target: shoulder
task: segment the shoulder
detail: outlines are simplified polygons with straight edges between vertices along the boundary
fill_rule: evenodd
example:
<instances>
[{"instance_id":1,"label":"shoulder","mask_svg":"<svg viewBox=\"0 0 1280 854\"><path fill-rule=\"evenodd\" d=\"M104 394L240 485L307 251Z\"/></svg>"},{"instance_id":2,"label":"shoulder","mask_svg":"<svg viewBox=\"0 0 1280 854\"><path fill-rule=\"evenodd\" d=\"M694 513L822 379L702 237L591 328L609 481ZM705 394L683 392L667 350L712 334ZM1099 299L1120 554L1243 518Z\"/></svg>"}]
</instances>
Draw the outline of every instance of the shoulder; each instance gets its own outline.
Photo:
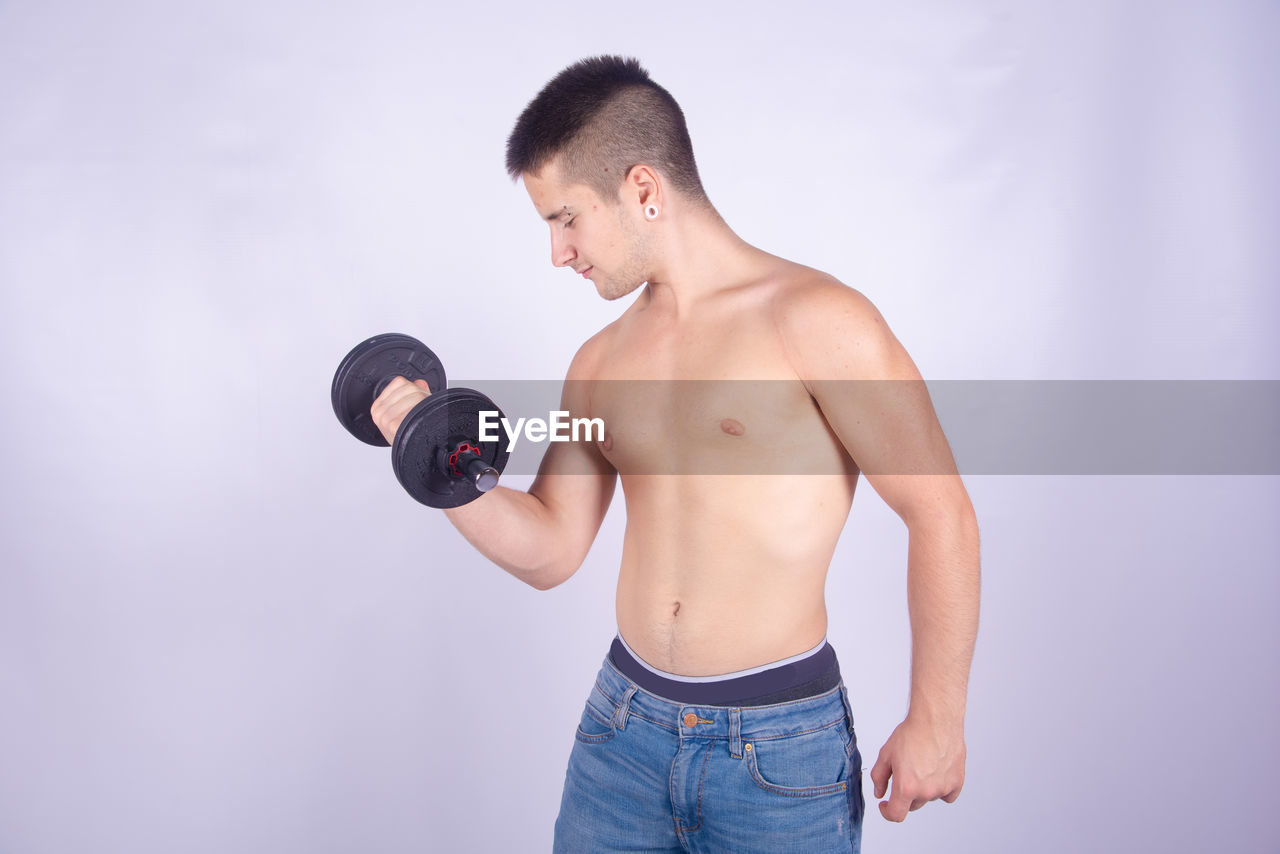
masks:
<instances>
[{"instance_id":1,"label":"shoulder","mask_svg":"<svg viewBox=\"0 0 1280 854\"><path fill-rule=\"evenodd\" d=\"M821 271L801 267L786 277L773 291L770 310L774 323L782 330L792 334L811 335L824 329L857 327L871 331L885 322L871 300L858 290Z\"/></svg>"},{"instance_id":2,"label":"shoulder","mask_svg":"<svg viewBox=\"0 0 1280 854\"><path fill-rule=\"evenodd\" d=\"M589 338L579 347L571 361L566 379L573 380L589 380L597 376L599 368L609 348L615 332L616 320L600 330Z\"/></svg>"},{"instance_id":3,"label":"shoulder","mask_svg":"<svg viewBox=\"0 0 1280 854\"><path fill-rule=\"evenodd\" d=\"M770 305L771 318L780 340L799 376L804 379L901 376L905 366L900 364L905 353L878 309L863 293L820 271L803 268L777 287Z\"/></svg>"}]
</instances>

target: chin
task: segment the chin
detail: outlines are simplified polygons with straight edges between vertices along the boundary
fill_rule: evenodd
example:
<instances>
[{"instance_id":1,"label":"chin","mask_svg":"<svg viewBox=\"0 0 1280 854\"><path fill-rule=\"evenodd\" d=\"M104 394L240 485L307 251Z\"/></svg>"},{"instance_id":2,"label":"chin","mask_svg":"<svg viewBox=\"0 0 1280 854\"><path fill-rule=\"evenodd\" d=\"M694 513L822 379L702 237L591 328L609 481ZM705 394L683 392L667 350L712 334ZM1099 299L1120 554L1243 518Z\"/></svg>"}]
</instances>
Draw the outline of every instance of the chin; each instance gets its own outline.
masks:
<instances>
[{"instance_id":1,"label":"chin","mask_svg":"<svg viewBox=\"0 0 1280 854\"><path fill-rule=\"evenodd\" d=\"M627 286L620 287L608 285L603 282L597 282L596 287L598 294L607 301L613 301L628 295L633 292L643 284L643 282L637 282Z\"/></svg>"}]
</instances>

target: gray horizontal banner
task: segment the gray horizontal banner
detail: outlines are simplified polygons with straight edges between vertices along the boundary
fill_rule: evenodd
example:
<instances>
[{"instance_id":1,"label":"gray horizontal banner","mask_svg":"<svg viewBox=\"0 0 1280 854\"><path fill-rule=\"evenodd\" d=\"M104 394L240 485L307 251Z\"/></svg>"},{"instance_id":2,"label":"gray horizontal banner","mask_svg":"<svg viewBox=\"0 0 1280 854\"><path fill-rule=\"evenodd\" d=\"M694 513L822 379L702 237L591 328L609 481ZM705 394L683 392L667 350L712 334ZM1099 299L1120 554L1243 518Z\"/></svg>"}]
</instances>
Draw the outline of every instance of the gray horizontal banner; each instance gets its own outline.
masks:
<instances>
[{"instance_id":1,"label":"gray horizontal banner","mask_svg":"<svg viewBox=\"0 0 1280 854\"><path fill-rule=\"evenodd\" d=\"M450 385L475 389L490 397L506 419L511 451L506 472L535 474L549 451L559 473L585 473L598 470L601 453L623 474L837 474L848 470L850 457L865 474L1146 475L1280 475L1280 380L1029 380L857 381L582 381L463 380ZM925 429L935 414L946 441Z\"/></svg>"}]
</instances>

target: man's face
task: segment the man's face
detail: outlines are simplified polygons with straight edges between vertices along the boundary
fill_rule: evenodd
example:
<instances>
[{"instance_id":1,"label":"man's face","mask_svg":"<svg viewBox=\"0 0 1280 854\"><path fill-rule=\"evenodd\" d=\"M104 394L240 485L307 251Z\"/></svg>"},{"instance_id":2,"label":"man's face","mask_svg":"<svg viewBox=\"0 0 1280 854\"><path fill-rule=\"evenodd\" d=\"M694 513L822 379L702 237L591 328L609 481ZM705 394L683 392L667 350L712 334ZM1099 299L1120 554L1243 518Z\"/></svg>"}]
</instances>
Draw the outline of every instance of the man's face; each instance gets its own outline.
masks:
<instances>
[{"instance_id":1,"label":"man's face","mask_svg":"<svg viewBox=\"0 0 1280 854\"><path fill-rule=\"evenodd\" d=\"M648 242L627 209L617 200L607 202L584 184L564 184L558 162L552 161L537 175L526 173L521 177L539 216L550 225L553 266L568 266L592 280L599 294L607 300L617 299L633 291L647 280Z\"/></svg>"}]
</instances>

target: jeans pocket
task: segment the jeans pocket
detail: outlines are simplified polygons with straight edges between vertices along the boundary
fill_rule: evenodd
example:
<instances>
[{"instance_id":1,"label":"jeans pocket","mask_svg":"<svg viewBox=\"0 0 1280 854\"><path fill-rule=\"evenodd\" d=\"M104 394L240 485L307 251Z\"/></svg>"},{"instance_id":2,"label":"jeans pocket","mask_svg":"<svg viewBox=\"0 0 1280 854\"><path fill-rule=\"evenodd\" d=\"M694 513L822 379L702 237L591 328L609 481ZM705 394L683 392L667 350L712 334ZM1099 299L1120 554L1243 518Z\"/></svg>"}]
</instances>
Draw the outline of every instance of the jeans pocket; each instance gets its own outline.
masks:
<instances>
[{"instance_id":1,"label":"jeans pocket","mask_svg":"<svg viewBox=\"0 0 1280 854\"><path fill-rule=\"evenodd\" d=\"M829 726L819 730L798 735L751 741L744 745L745 758L749 772L756 785L765 790L790 797L811 797L848 791L851 762L846 742L839 726Z\"/></svg>"},{"instance_id":2,"label":"jeans pocket","mask_svg":"<svg viewBox=\"0 0 1280 854\"><path fill-rule=\"evenodd\" d=\"M613 738L617 731L613 723L618 706L595 684L588 696L575 736L581 743L598 744Z\"/></svg>"}]
</instances>

